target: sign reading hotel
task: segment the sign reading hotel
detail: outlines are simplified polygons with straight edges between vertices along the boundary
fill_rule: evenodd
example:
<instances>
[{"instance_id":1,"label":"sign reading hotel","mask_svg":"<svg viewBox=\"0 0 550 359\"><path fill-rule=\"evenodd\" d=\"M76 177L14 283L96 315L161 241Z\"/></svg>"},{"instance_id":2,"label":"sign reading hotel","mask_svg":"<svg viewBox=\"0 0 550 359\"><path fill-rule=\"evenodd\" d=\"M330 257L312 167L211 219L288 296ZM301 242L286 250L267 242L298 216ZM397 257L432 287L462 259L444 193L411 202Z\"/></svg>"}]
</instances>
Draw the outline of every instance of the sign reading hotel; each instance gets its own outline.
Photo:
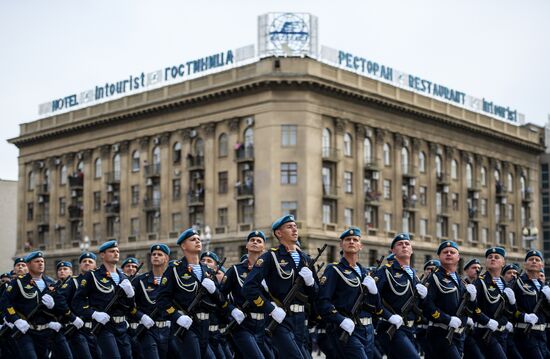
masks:
<instances>
[{"instance_id":1,"label":"sign reading hotel","mask_svg":"<svg viewBox=\"0 0 550 359\"><path fill-rule=\"evenodd\" d=\"M99 84L88 90L59 98L39 105L39 116L58 112L94 102L109 100L153 87L182 81L244 64L248 60L271 56L301 57L308 56L347 70L455 105L496 118L514 123L522 123L524 116L508 106L503 106L483 98L478 98L436 82L397 70L368 58L344 51L322 46L320 56L318 52L318 20L316 16L306 13L267 13L258 17L258 58L254 53L254 44L233 50L227 50L204 57L168 66L151 72L135 74L111 83Z\"/></svg>"}]
</instances>

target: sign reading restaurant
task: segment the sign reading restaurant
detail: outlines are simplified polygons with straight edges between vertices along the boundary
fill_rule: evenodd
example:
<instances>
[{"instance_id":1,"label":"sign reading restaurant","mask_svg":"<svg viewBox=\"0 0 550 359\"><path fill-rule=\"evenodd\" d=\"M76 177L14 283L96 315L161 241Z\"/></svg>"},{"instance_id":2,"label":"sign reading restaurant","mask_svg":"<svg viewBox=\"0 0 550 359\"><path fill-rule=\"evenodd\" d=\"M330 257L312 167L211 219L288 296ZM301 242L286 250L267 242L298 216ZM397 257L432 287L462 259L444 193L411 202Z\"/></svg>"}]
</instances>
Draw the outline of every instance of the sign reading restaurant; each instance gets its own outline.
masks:
<instances>
[{"instance_id":1,"label":"sign reading restaurant","mask_svg":"<svg viewBox=\"0 0 550 359\"><path fill-rule=\"evenodd\" d=\"M151 72L135 74L115 82L97 85L88 90L61 97L39 105L39 115L48 115L98 101L104 101L164 84L184 81L195 77L241 65L251 59L256 60L265 56L312 57L358 74L378 80L477 112L514 123L523 122L523 115L507 106L496 104L484 98L475 97L433 81L400 71L391 67L352 53L323 46L319 56L318 47L318 20L316 16L305 13L270 13L258 16L258 54L255 58L254 44L233 50L228 50L166 67Z\"/></svg>"}]
</instances>

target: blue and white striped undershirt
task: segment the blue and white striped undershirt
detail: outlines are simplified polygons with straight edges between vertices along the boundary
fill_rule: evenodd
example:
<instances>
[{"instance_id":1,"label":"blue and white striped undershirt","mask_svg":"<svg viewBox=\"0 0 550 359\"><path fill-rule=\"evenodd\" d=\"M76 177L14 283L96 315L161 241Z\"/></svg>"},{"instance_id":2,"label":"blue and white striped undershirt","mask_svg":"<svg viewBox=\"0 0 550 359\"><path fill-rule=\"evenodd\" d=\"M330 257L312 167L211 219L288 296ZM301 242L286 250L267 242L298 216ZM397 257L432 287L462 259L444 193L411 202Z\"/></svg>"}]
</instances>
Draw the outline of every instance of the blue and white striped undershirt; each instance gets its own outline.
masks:
<instances>
[{"instance_id":1,"label":"blue and white striped undershirt","mask_svg":"<svg viewBox=\"0 0 550 359\"><path fill-rule=\"evenodd\" d=\"M355 265L353 268L357 274L361 277L361 271L358 265Z\"/></svg>"},{"instance_id":2,"label":"blue and white striped undershirt","mask_svg":"<svg viewBox=\"0 0 550 359\"><path fill-rule=\"evenodd\" d=\"M532 279L533 284L534 284L538 291L542 290L541 289L541 286L538 280L534 279Z\"/></svg>"},{"instance_id":3,"label":"blue and white striped undershirt","mask_svg":"<svg viewBox=\"0 0 550 359\"><path fill-rule=\"evenodd\" d=\"M460 281L457 274L455 273L457 272L454 272L450 274L452 277L456 282L457 283L461 282Z\"/></svg>"},{"instance_id":4,"label":"blue and white striped undershirt","mask_svg":"<svg viewBox=\"0 0 550 359\"><path fill-rule=\"evenodd\" d=\"M300 256L298 252L296 251L291 251L290 254L292 257L295 263L296 268L298 268L300 260Z\"/></svg>"},{"instance_id":5,"label":"blue and white striped undershirt","mask_svg":"<svg viewBox=\"0 0 550 359\"><path fill-rule=\"evenodd\" d=\"M113 280L117 286L120 282L120 277L118 273L118 272L114 271L116 272L110 272L110 275Z\"/></svg>"},{"instance_id":6,"label":"blue and white striped undershirt","mask_svg":"<svg viewBox=\"0 0 550 359\"><path fill-rule=\"evenodd\" d=\"M202 274L201 265L199 264L191 264L192 268L193 271L196 276L199 280L200 282L202 279Z\"/></svg>"},{"instance_id":7,"label":"blue and white striped undershirt","mask_svg":"<svg viewBox=\"0 0 550 359\"><path fill-rule=\"evenodd\" d=\"M157 277L156 275L154 278L155 284L158 285L160 284L162 279L162 275Z\"/></svg>"},{"instance_id":8,"label":"blue and white striped undershirt","mask_svg":"<svg viewBox=\"0 0 550 359\"><path fill-rule=\"evenodd\" d=\"M41 278L35 278L37 279L33 279L35 283L41 292L46 288L46 284L44 280Z\"/></svg>"},{"instance_id":9,"label":"blue and white striped undershirt","mask_svg":"<svg viewBox=\"0 0 550 359\"><path fill-rule=\"evenodd\" d=\"M501 292L502 291L503 291L505 287L505 286L501 278L499 277L494 277L493 280Z\"/></svg>"},{"instance_id":10,"label":"blue and white striped undershirt","mask_svg":"<svg viewBox=\"0 0 550 359\"><path fill-rule=\"evenodd\" d=\"M404 264L403 268L407 273L410 277L412 280L414 277L414 271L409 267L411 266L405 265Z\"/></svg>"}]
</instances>

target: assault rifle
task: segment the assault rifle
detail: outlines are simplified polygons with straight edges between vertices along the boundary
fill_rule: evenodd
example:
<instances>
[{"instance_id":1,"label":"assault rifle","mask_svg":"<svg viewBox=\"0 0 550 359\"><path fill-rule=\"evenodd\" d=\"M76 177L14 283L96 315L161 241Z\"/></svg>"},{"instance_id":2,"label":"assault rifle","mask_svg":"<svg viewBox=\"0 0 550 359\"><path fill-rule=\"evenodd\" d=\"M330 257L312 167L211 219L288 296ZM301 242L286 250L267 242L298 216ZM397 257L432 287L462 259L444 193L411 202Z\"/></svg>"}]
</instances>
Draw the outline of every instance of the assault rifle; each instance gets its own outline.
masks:
<instances>
[{"instance_id":1,"label":"assault rifle","mask_svg":"<svg viewBox=\"0 0 550 359\"><path fill-rule=\"evenodd\" d=\"M540 309L546 299L545 295L542 293L540 293L540 297L536 303L534 308L532 312L536 314ZM533 326L530 322L524 330L524 334L527 336L529 336Z\"/></svg>"},{"instance_id":2,"label":"assault rifle","mask_svg":"<svg viewBox=\"0 0 550 359\"><path fill-rule=\"evenodd\" d=\"M466 289L465 292L463 296L458 309L456 313L456 317L460 318L462 316L466 313L467 309L467 303L470 299L470 297L469 293ZM446 337L446 340L451 344L454 336L455 328L451 327L449 327ZM478 270L478 274L479 276L479 272Z\"/></svg>"}]
</instances>

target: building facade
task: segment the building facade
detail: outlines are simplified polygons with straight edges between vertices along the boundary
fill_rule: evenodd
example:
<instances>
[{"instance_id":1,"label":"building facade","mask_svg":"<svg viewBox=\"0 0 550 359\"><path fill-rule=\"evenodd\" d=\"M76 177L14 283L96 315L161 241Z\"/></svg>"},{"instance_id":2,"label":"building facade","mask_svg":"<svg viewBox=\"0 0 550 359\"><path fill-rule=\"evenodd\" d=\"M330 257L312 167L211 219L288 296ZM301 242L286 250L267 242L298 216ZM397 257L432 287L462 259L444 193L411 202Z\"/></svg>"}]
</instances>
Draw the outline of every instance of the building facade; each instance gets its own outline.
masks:
<instances>
[{"instance_id":1,"label":"building facade","mask_svg":"<svg viewBox=\"0 0 550 359\"><path fill-rule=\"evenodd\" d=\"M414 265L419 266L433 256L440 241L448 238L461 244L463 258L482 257L487 246L505 246L512 261L522 261L526 247L540 247L540 238L531 243L522 236L524 226L539 226L539 156L544 150L543 129L533 125L517 126L306 58L284 58L268 57L247 65L21 125L20 136L9 141L20 148L19 169L17 250L19 254L35 249L45 249L50 269L58 259L76 260L84 242L93 250L106 239L118 239L124 256L131 254L146 261L150 244L162 241L174 246L179 231L193 225L201 230L209 248L228 258L228 263L236 262L244 250L245 237L251 229L263 229L268 235L273 219L290 212L297 217L302 245L308 250L330 243L324 261L337 260L339 249L338 235L351 224L364 229L363 264L370 264L387 251L392 237L401 230L414 233Z\"/></svg>"},{"instance_id":2,"label":"building facade","mask_svg":"<svg viewBox=\"0 0 550 359\"><path fill-rule=\"evenodd\" d=\"M0 196L3 200L0 204L0 226L3 230L0 234L0 243L2 250L0 257L0 270L5 272L11 270L13 266L13 262L12 259L16 252L17 234L17 202L18 186L17 181L3 180L0 179Z\"/></svg>"}]
</instances>

